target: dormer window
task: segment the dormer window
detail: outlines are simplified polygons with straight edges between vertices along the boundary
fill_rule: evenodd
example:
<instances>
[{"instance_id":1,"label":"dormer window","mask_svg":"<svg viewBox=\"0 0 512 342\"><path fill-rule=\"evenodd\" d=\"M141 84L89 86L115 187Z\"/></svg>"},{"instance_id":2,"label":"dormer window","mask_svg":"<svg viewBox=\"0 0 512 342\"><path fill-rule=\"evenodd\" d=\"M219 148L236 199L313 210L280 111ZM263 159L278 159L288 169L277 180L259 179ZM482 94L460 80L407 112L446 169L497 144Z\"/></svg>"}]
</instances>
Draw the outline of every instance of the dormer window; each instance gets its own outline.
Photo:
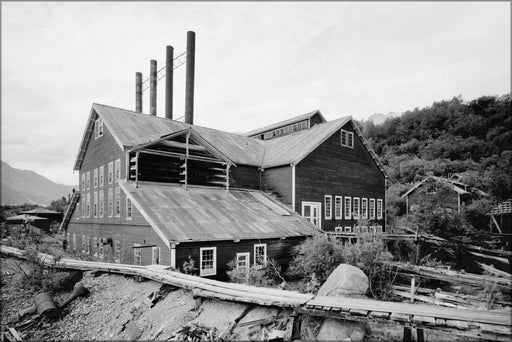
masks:
<instances>
[{"instance_id":1,"label":"dormer window","mask_svg":"<svg viewBox=\"0 0 512 342\"><path fill-rule=\"evenodd\" d=\"M97 139L103 135L103 120L100 118L95 121L95 130L94 128L95 134L95 139Z\"/></svg>"},{"instance_id":2,"label":"dormer window","mask_svg":"<svg viewBox=\"0 0 512 342\"><path fill-rule=\"evenodd\" d=\"M353 132L351 132L341 129L341 146L349 147L350 148L354 148L354 136Z\"/></svg>"}]
</instances>

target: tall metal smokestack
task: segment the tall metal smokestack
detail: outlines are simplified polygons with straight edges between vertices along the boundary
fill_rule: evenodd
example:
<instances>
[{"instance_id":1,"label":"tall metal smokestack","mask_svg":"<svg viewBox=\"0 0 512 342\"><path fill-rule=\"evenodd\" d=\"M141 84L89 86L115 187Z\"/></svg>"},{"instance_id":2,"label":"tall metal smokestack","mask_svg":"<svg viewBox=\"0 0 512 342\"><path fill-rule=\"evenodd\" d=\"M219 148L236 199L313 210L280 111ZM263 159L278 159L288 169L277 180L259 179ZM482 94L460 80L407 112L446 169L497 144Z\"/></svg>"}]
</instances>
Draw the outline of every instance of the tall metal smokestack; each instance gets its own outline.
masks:
<instances>
[{"instance_id":1,"label":"tall metal smokestack","mask_svg":"<svg viewBox=\"0 0 512 342\"><path fill-rule=\"evenodd\" d=\"M187 34L186 66L186 79L185 102L185 122L193 125L193 118L194 96L194 84L195 62L195 33L192 31L188 31Z\"/></svg>"},{"instance_id":2,"label":"tall metal smokestack","mask_svg":"<svg viewBox=\"0 0 512 342\"><path fill-rule=\"evenodd\" d=\"M165 116L168 120L173 118L173 67L173 46L166 46L166 84L165 95L166 93L165 100Z\"/></svg>"},{"instance_id":3,"label":"tall metal smokestack","mask_svg":"<svg viewBox=\"0 0 512 342\"><path fill-rule=\"evenodd\" d=\"M142 113L142 73L137 71L135 75L136 81L135 80L136 86L136 96L135 111L141 113Z\"/></svg>"},{"instance_id":4,"label":"tall metal smokestack","mask_svg":"<svg viewBox=\"0 0 512 342\"><path fill-rule=\"evenodd\" d=\"M155 116L157 115L157 65L157 61L155 60L151 60L150 63L150 115Z\"/></svg>"}]
</instances>

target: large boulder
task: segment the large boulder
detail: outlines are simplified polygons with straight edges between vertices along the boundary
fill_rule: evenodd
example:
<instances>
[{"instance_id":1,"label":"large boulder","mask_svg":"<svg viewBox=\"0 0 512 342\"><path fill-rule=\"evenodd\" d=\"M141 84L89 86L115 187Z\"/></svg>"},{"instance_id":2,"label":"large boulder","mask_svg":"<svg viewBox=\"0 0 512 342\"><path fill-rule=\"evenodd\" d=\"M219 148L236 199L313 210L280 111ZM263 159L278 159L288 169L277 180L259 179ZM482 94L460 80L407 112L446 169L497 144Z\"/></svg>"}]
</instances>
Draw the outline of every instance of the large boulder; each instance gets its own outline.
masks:
<instances>
[{"instance_id":1,"label":"large boulder","mask_svg":"<svg viewBox=\"0 0 512 342\"><path fill-rule=\"evenodd\" d=\"M354 266L347 264L340 264L329 276L328 278L318 291L318 295L324 296L343 297L355 297L357 298L366 297L366 292L369 285L369 279L362 270Z\"/></svg>"},{"instance_id":2,"label":"large boulder","mask_svg":"<svg viewBox=\"0 0 512 342\"><path fill-rule=\"evenodd\" d=\"M329 276L328 278L318 291L317 295L337 297L346 297L365 298L369 284L369 280L362 270L354 266L347 264L340 264ZM364 341L365 336L372 333L369 327L366 323L353 321L326 318L322 323L316 338L319 341L348 341L355 342Z\"/></svg>"}]
</instances>

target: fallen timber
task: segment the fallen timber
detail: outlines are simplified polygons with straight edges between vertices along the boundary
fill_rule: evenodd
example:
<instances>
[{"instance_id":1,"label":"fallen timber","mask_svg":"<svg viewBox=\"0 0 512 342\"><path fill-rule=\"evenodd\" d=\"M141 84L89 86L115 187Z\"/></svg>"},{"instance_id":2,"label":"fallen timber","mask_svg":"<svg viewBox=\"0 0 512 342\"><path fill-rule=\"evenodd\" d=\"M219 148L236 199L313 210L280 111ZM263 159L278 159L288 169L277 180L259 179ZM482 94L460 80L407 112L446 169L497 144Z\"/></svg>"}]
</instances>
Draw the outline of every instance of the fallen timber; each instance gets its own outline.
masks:
<instances>
[{"instance_id":1,"label":"fallen timber","mask_svg":"<svg viewBox=\"0 0 512 342\"><path fill-rule=\"evenodd\" d=\"M56 260L50 255L39 253L39 259L47 265L67 269L75 269L106 272L143 277L174 286L191 290L195 296L256 304L264 306L286 307L303 314L355 320L367 320L391 322L399 323L411 327L440 330L459 335L492 340L509 341L512 336L511 308L489 311L469 309L464 310L421 304L402 303L355 298L315 296L311 294L301 294L297 292L222 282L184 274L168 270L161 266L142 266L86 261L64 258ZM4 254L24 258L24 252L12 247L0 246L0 252Z\"/></svg>"}]
</instances>

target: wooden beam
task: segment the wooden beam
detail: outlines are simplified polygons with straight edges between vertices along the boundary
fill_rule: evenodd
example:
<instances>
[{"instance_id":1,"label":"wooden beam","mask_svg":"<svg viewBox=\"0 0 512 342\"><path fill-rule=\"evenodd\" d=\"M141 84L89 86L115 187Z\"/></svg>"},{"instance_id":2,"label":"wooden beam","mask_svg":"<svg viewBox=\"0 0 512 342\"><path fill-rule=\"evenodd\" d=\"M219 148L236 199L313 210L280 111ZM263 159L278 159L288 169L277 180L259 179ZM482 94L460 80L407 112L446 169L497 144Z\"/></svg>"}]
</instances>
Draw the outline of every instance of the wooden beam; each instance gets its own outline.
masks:
<instances>
[{"instance_id":1,"label":"wooden beam","mask_svg":"<svg viewBox=\"0 0 512 342\"><path fill-rule=\"evenodd\" d=\"M135 180L136 188L138 188L138 184L139 170L139 159L140 153L139 149L136 153L136 171Z\"/></svg>"},{"instance_id":2,"label":"wooden beam","mask_svg":"<svg viewBox=\"0 0 512 342\"><path fill-rule=\"evenodd\" d=\"M148 149L140 150L141 153L156 155L171 157L183 159L185 158L185 154L167 151L165 151ZM208 162L224 165L227 163L216 159L206 157L190 155L188 159L192 160Z\"/></svg>"},{"instance_id":3,"label":"wooden beam","mask_svg":"<svg viewBox=\"0 0 512 342\"><path fill-rule=\"evenodd\" d=\"M187 144L179 142L173 141L164 140L163 142L162 140L159 144L169 147L181 148L185 149L187 148ZM189 150L200 151L208 151L205 147L198 145L193 144L189 144L188 147Z\"/></svg>"},{"instance_id":4,"label":"wooden beam","mask_svg":"<svg viewBox=\"0 0 512 342\"><path fill-rule=\"evenodd\" d=\"M497 221L494 216L495 215L491 215L491 218L494 223L495 224L497 229L498 229L499 233L502 233L502 231Z\"/></svg>"}]
</instances>

